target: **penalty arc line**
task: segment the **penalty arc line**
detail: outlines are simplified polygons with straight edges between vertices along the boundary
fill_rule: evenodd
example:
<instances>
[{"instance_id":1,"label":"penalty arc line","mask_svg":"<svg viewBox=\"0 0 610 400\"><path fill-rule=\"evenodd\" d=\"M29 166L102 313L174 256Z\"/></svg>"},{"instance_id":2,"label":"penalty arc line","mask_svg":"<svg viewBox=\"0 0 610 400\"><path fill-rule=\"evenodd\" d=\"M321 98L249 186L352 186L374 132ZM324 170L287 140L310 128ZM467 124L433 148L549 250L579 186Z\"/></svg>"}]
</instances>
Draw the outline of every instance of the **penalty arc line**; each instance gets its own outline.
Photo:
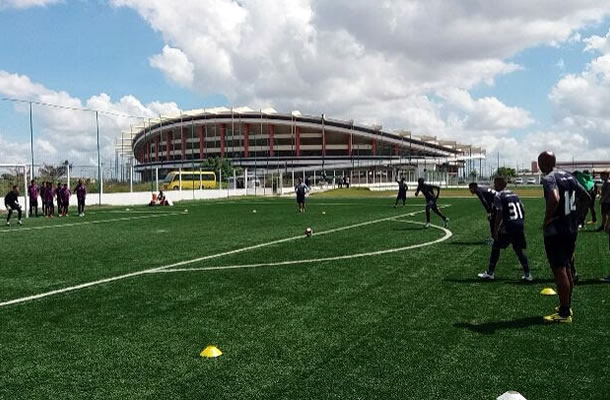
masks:
<instances>
[{"instance_id":1,"label":"penalty arc line","mask_svg":"<svg viewBox=\"0 0 610 400\"><path fill-rule=\"evenodd\" d=\"M240 269L281 266L305 264L352 259L381 255L400 252L425 247L443 242L452 237L453 233L447 229L436 225L429 225L446 233L443 237L436 240L424 243L397 248L376 251L364 253L358 253L349 255L310 259L285 261L281 262L237 265L195 268L185 268L167 269L147 272L151 274L163 273L194 272ZM424 223L412 221L399 221L402 222L420 225L425 225Z\"/></svg>"},{"instance_id":2,"label":"penalty arc line","mask_svg":"<svg viewBox=\"0 0 610 400\"><path fill-rule=\"evenodd\" d=\"M167 269L180 267L199 262L261 248L305 238L305 235L299 235L269 242L237 249L184 261L162 266L120 275L64 288L16 299L0 302L0 308L12 305L29 302L35 300L78 290L130 278L144 275ZM316 234L318 236L374 224L391 220L395 220L407 216L412 216L426 211L423 210L419 211L365 222L320 232Z\"/></svg>"}]
</instances>

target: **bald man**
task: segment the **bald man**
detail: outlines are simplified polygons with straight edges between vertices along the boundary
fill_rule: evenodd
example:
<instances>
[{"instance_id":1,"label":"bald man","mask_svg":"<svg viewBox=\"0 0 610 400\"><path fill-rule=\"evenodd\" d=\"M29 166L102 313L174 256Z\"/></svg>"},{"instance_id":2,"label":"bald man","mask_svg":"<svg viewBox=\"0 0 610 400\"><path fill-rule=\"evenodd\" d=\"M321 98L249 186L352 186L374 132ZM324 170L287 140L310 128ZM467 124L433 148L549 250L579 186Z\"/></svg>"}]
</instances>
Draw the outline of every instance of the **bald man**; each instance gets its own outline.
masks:
<instances>
[{"instance_id":1,"label":"bald man","mask_svg":"<svg viewBox=\"0 0 610 400\"><path fill-rule=\"evenodd\" d=\"M578 231L579 216L577 212L576 203L577 196L589 197L588 193L577 181L574 177L565 171L556 169L556 156L551 152L542 152L537 159L541 171L545 174L543 181L544 195L546 203L546 210L543 225L543 231L546 254L555 279L559 296L560 304L555 313L544 317L545 322L554 323L572 323L572 297L574 282L572 271L572 266L574 262L574 254Z\"/></svg>"}]
</instances>

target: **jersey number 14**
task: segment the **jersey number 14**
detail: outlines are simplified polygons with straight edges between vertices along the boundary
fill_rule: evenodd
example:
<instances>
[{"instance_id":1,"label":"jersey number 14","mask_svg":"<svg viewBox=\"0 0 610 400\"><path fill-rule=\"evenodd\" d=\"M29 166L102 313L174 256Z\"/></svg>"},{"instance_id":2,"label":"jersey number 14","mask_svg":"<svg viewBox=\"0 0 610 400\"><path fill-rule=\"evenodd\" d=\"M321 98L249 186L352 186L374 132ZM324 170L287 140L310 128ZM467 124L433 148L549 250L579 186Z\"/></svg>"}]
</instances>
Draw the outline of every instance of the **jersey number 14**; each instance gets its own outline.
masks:
<instances>
[{"instance_id":1,"label":"jersey number 14","mask_svg":"<svg viewBox=\"0 0 610 400\"><path fill-rule=\"evenodd\" d=\"M571 214L571 212L576 210L576 193L574 192L570 193L569 191L565 191L564 197L565 215L567 216Z\"/></svg>"},{"instance_id":2,"label":"jersey number 14","mask_svg":"<svg viewBox=\"0 0 610 400\"><path fill-rule=\"evenodd\" d=\"M522 207L520 203L518 203L512 202L508 204L509 208L509 216L510 220L524 219L523 218L523 211Z\"/></svg>"}]
</instances>

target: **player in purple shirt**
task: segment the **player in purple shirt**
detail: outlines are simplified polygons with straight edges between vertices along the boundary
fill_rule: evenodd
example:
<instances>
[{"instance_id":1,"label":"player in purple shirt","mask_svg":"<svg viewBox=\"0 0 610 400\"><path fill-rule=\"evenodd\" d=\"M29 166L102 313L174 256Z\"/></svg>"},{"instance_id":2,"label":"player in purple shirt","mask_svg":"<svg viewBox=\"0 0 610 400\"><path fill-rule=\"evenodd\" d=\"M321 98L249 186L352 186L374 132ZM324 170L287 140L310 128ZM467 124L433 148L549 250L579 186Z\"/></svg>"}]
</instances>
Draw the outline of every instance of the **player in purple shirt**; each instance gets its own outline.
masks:
<instances>
[{"instance_id":1,"label":"player in purple shirt","mask_svg":"<svg viewBox=\"0 0 610 400\"><path fill-rule=\"evenodd\" d=\"M55 196L55 191L53 187L51 182L47 182L47 185L45 193L46 212L46 216L50 218L54 216L54 205L53 200Z\"/></svg>"},{"instance_id":2,"label":"player in purple shirt","mask_svg":"<svg viewBox=\"0 0 610 400\"><path fill-rule=\"evenodd\" d=\"M83 179L79 179L78 183L74 190L77 196L78 204L78 211L79 217L84 217L85 203L86 196L87 192L87 189L82 180Z\"/></svg>"},{"instance_id":3,"label":"player in purple shirt","mask_svg":"<svg viewBox=\"0 0 610 400\"><path fill-rule=\"evenodd\" d=\"M35 179L31 179L31 183L28 187L28 192L30 203L29 212L30 216L34 214L32 211L33 209L35 210L35 216L38 217L38 206L39 188L37 184L36 183Z\"/></svg>"},{"instance_id":4,"label":"player in purple shirt","mask_svg":"<svg viewBox=\"0 0 610 400\"><path fill-rule=\"evenodd\" d=\"M68 216L70 198L71 194L70 189L69 189L67 184L64 184L62 188L61 197L62 197L63 215L64 217Z\"/></svg>"},{"instance_id":5,"label":"player in purple shirt","mask_svg":"<svg viewBox=\"0 0 610 400\"><path fill-rule=\"evenodd\" d=\"M40 190L40 194L42 209L43 216L46 216L46 181L44 181L41 183Z\"/></svg>"},{"instance_id":6,"label":"player in purple shirt","mask_svg":"<svg viewBox=\"0 0 610 400\"><path fill-rule=\"evenodd\" d=\"M61 184L59 182L55 191L55 192L57 203L58 218L59 216L60 218L63 214L63 200L62 193L63 189Z\"/></svg>"}]
</instances>

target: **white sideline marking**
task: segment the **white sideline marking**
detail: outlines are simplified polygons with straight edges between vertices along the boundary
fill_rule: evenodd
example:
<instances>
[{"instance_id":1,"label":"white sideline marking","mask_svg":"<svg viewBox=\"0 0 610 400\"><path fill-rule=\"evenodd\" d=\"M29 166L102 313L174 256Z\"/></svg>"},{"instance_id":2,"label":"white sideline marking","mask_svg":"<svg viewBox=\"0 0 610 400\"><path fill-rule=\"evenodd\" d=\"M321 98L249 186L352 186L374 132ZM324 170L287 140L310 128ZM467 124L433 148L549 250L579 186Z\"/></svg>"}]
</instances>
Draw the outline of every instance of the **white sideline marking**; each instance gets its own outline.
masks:
<instances>
[{"instance_id":1,"label":"white sideline marking","mask_svg":"<svg viewBox=\"0 0 610 400\"><path fill-rule=\"evenodd\" d=\"M300 264L304 264L360 258L399 252L428 246L440 243L447 240L453 236L452 232L445 228L431 224L430 226L443 231L445 234L442 238L429 242L397 248L377 251L340 256L301 260L295 260L271 263L266 263L239 265L208 267L197 268L167 269L147 272L151 274L158 273L192 272L199 271L210 271L252 268L265 267L282 266ZM399 222L410 223L424 226L424 223L413 221L401 221Z\"/></svg>"},{"instance_id":2,"label":"white sideline marking","mask_svg":"<svg viewBox=\"0 0 610 400\"><path fill-rule=\"evenodd\" d=\"M0 307L23 303L38 299L82 289L129 278L161 271L167 269L179 267L211 259L239 253L300 239L306 238L305 234L291 237L229 251L224 252L175 263L164 266L134 272L68 287L21 298L0 302ZM408 216L425 212L425 209L417 212L378 219L343 227L333 229L316 233L316 236L318 236L378 223L386 221L393 220ZM133 217L136 218L149 218L149 215L144 217ZM117 219L121 221L126 219Z\"/></svg>"},{"instance_id":3,"label":"white sideline marking","mask_svg":"<svg viewBox=\"0 0 610 400\"><path fill-rule=\"evenodd\" d=\"M77 226L86 225L102 224L106 223L115 222L137 220L141 219L156 218L164 217L168 216L187 215L186 213L174 212L176 213L167 213L155 215L146 215L134 217L127 217L108 219L103 220L89 221L74 223L51 225L40 226L36 227L17 227L6 229L1 229L0 233L11 233L24 232L38 230L54 229Z\"/></svg>"}]
</instances>

